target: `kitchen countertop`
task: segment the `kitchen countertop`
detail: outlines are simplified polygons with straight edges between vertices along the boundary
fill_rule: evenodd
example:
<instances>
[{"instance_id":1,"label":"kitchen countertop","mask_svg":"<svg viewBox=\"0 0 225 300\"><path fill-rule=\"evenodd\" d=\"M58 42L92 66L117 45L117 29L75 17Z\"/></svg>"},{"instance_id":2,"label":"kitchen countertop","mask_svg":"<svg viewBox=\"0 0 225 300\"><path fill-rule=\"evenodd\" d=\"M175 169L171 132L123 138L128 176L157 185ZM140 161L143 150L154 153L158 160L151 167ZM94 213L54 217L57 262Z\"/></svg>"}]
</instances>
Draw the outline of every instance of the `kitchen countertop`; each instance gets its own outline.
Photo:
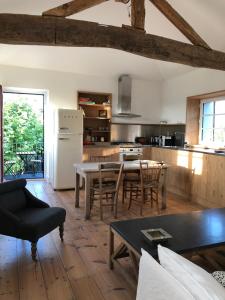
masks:
<instances>
[{"instance_id":1,"label":"kitchen countertop","mask_svg":"<svg viewBox=\"0 0 225 300\"><path fill-rule=\"evenodd\" d=\"M144 145L141 147L149 147L160 148L174 150L186 151L190 152L194 152L208 154L214 155L225 156L225 150L221 150L221 153L215 152L215 150L213 149L196 148L187 148L176 146L162 146L148 145Z\"/></svg>"},{"instance_id":2,"label":"kitchen countertop","mask_svg":"<svg viewBox=\"0 0 225 300\"><path fill-rule=\"evenodd\" d=\"M105 144L97 143L99 144L89 145L83 145L84 150L86 147L87 149L90 148L109 148L107 147L114 148L119 148L119 145L115 145L110 143L103 143Z\"/></svg>"},{"instance_id":3,"label":"kitchen countertop","mask_svg":"<svg viewBox=\"0 0 225 300\"><path fill-rule=\"evenodd\" d=\"M176 146L165 146L147 145L143 145L140 147L146 148L150 147L151 148L160 148L173 150L177 150L184 151L201 153L208 154L212 155L225 156L225 150L220 150L223 152L221 153L215 152L215 150L213 149L195 148L187 148ZM110 147L111 148L119 148L119 145L112 144L110 143L105 144L98 143L100 144L90 145L84 145L84 149L99 147L106 148Z\"/></svg>"},{"instance_id":4,"label":"kitchen countertop","mask_svg":"<svg viewBox=\"0 0 225 300\"><path fill-rule=\"evenodd\" d=\"M176 146L164 146L146 145L142 145L143 148L158 148L174 150L186 151L191 152L195 152L207 154L222 156L225 156L225 150L220 150L223 152L219 153L214 151L216 150L212 149L194 148L187 148ZM90 145L84 145L84 149L93 148L108 148L106 147L115 148L119 148L119 145L109 144L111 143L104 144L98 143L100 144Z\"/></svg>"}]
</instances>

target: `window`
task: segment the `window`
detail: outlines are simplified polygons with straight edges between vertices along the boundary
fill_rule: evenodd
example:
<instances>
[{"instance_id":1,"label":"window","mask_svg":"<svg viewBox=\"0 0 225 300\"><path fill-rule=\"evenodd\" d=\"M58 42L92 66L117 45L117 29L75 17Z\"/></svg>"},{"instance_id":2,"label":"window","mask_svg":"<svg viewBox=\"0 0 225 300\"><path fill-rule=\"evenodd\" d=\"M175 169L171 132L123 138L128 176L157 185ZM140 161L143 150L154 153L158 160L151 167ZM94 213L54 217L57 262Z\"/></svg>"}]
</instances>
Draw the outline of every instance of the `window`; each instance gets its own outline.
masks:
<instances>
[{"instance_id":1,"label":"window","mask_svg":"<svg viewBox=\"0 0 225 300\"><path fill-rule=\"evenodd\" d=\"M200 125L200 142L203 143L207 144L208 143L212 143L221 145L225 145L225 97L221 98L217 98L208 100L202 100L201 103L201 114Z\"/></svg>"}]
</instances>

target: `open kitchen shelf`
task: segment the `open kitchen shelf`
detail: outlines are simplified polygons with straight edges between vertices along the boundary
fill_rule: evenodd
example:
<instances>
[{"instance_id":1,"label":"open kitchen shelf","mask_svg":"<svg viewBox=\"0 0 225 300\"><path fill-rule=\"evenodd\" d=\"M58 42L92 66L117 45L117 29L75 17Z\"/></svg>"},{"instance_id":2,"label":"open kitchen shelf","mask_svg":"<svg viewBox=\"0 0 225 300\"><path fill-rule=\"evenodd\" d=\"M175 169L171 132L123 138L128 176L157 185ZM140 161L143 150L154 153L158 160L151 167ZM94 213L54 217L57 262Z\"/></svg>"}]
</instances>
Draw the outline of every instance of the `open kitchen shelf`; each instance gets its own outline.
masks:
<instances>
[{"instance_id":1,"label":"open kitchen shelf","mask_svg":"<svg viewBox=\"0 0 225 300\"><path fill-rule=\"evenodd\" d=\"M104 108L110 107L110 105L106 104L86 104L81 102L82 103L79 103L80 106L84 106L84 107L86 106L91 107L89 106L93 107L105 109Z\"/></svg>"},{"instance_id":2,"label":"open kitchen shelf","mask_svg":"<svg viewBox=\"0 0 225 300\"><path fill-rule=\"evenodd\" d=\"M84 119L96 119L107 120L111 120L111 118L99 117L87 117L85 114Z\"/></svg>"},{"instance_id":3,"label":"open kitchen shelf","mask_svg":"<svg viewBox=\"0 0 225 300\"><path fill-rule=\"evenodd\" d=\"M99 142L104 142L109 143L111 140L111 126L112 106L111 108L112 100L112 94L108 93L100 93L94 92L78 91L78 107L84 111L84 127L83 138L84 144Z\"/></svg>"}]
</instances>

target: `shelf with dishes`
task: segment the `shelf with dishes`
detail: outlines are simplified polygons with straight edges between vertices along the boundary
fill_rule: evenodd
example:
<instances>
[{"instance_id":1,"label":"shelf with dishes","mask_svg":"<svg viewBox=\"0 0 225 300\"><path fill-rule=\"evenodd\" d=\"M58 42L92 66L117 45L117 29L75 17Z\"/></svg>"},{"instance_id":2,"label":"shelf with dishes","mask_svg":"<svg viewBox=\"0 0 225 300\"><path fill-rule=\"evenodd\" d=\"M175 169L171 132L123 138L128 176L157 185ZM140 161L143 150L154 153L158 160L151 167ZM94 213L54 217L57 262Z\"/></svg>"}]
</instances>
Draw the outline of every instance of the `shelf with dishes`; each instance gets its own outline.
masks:
<instances>
[{"instance_id":1,"label":"shelf with dishes","mask_svg":"<svg viewBox=\"0 0 225 300\"><path fill-rule=\"evenodd\" d=\"M110 133L110 131L106 131L94 130L84 130L84 132L88 132L101 133Z\"/></svg>"},{"instance_id":2,"label":"shelf with dishes","mask_svg":"<svg viewBox=\"0 0 225 300\"><path fill-rule=\"evenodd\" d=\"M111 118L101 117L90 117L85 115L84 118L85 119L91 119L104 120L111 120Z\"/></svg>"},{"instance_id":3,"label":"shelf with dishes","mask_svg":"<svg viewBox=\"0 0 225 300\"><path fill-rule=\"evenodd\" d=\"M107 103L108 104L100 104L92 103L94 104L89 103L79 102L80 107L81 106L100 108L104 109L105 108L110 107L108 108L112 107Z\"/></svg>"},{"instance_id":4,"label":"shelf with dishes","mask_svg":"<svg viewBox=\"0 0 225 300\"><path fill-rule=\"evenodd\" d=\"M101 142L102 143L109 143L111 140L111 121L112 111L111 106L112 94L108 93L84 92L80 91L82 92L78 92L78 103L79 109L82 109L84 113L84 129L83 138L84 144L95 143Z\"/></svg>"}]
</instances>

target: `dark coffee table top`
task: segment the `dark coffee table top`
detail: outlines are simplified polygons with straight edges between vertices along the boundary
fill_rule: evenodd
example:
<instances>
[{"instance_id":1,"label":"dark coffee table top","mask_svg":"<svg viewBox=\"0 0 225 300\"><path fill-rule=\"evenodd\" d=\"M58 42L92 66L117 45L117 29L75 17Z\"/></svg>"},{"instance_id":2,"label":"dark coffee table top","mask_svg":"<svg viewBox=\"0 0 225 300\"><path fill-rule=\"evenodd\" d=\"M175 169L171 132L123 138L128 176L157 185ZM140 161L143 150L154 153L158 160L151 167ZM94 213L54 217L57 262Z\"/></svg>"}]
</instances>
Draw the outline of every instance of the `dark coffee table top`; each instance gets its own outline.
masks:
<instances>
[{"instance_id":1,"label":"dark coffee table top","mask_svg":"<svg viewBox=\"0 0 225 300\"><path fill-rule=\"evenodd\" d=\"M182 253L194 250L219 246L225 243L225 208L220 208L218 209L210 209L183 214L167 215L137 219L123 221L113 222L110 226L128 243L139 253L141 254L141 248L145 249L148 252L154 257L157 258L157 246L146 242L141 231L142 229L161 228L165 230L174 237L163 244L177 253Z\"/></svg>"}]
</instances>

